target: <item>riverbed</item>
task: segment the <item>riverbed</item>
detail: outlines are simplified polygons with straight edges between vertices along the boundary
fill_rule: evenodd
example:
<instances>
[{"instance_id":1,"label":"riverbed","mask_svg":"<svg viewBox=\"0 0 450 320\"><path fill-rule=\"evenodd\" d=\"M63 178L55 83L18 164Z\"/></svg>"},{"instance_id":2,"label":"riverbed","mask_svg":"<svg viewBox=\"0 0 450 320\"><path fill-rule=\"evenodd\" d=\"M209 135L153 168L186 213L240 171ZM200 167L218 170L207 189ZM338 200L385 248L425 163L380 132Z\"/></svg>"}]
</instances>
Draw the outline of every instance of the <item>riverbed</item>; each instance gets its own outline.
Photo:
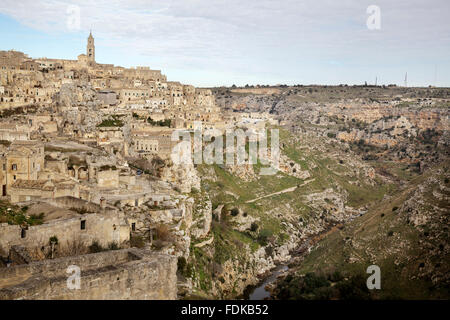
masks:
<instances>
[{"instance_id":1,"label":"riverbed","mask_svg":"<svg viewBox=\"0 0 450 320\"><path fill-rule=\"evenodd\" d=\"M270 292L265 289L267 285L272 283L276 280L278 276L287 270L288 270L288 266L286 265L279 265L271 271L271 274L263 280L262 281L261 283L254 287L250 288L249 292L245 295L248 300L263 300L267 298L270 298Z\"/></svg>"}]
</instances>

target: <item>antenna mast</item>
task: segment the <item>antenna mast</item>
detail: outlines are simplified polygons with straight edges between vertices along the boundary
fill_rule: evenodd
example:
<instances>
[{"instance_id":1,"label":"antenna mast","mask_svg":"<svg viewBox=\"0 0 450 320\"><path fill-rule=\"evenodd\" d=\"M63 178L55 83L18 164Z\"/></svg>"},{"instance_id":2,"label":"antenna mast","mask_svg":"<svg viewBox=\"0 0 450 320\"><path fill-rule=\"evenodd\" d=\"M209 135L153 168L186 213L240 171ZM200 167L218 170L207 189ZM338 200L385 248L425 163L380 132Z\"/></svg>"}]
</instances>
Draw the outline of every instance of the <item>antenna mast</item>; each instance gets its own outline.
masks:
<instances>
[{"instance_id":1,"label":"antenna mast","mask_svg":"<svg viewBox=\"0 0 450 320\"><path fill-rule=\"evenodd\" d=\"M437 65L435 65L434 81L434 85L436 88L437 83L436 85L437 79Z\"/></svg>"}]
</instances>

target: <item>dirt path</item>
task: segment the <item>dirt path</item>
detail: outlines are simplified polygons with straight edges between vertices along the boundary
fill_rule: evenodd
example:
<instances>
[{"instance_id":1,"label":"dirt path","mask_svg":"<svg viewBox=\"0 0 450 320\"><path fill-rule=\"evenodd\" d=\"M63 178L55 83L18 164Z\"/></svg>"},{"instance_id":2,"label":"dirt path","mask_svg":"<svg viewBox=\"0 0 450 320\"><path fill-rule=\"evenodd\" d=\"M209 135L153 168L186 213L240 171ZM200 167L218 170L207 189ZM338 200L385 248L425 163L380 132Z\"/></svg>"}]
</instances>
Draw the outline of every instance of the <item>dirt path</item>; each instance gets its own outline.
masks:
<instances>
[{"instance_id":1,"label":"dirt path","mask_svg":"<svg viewBox=\"0 0 450 320\"><path fill-rule=\"evenodd\" d=\"M276 195L283 194L283 193L292 192L297 189L297 188L305 185L315 180L316 179L311 179L306 181L301 185L300 185L288 188L280 191L263 196L250 200L246 201L246 203L252 203L261 199L262 199Z\"/></svg>"}]
</instances>

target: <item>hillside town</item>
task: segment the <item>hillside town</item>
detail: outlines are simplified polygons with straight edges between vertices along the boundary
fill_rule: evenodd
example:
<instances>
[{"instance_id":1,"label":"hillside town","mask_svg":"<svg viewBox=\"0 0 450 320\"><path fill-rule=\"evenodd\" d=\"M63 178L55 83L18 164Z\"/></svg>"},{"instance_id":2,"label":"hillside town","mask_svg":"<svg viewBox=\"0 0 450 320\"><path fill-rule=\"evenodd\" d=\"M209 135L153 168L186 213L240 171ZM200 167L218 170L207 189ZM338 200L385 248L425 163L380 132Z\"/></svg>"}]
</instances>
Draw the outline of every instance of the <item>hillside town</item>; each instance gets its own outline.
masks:
<instances>
[{"instance_id":1,"label":"hillside town","mask_svg":"<svg viewBox=\"0 0 450 320\"><path fill-rule=\"evenodd\" d=\"M200 190L200 180L192 166L171 164L170 156L175 143L171 137L175 130L193 130L195 121L200 121L204 128L229 129L241 123L247 126L263 126L270 117L265 113L223 113L217 105L211 91L167 80L165 75L148 67L125 68L96 62L94 37L91 32L87 40L86 53L78 56L76 60L42 58L34 59L19 51L0 51L0 171L2 211L0 229L0 267L21 266L51 258L72 256L92 251L93 245L102 248L125 248L134 247L149 248L156 245L164 248L164 253L175 257L189 254L189 238L187 233L192 223L193 198L188 195L193 189ZM174 259L157 259L158 263L167 263L162 268L167 271L173 269ZM176 298L174 282L160 298ZM16 281L2 270L0 284ZM168 231L179 239L168 244L163 242ZM0 290L0 298L15 296ZM27 292L24 296L41 295L39 292ZM203 224L196 233L204 234Z\"/></svg>"},{"instance_id":2,"label":"hillside town","mask_svg":"<svg viewBox=\"0 0 450 320\"><path fill-rule=\"evenodd\" d=\"M0 299L181 299L292 298L345 299L345 287L371 264L395 260L395 266L408 266L413 272L393 273L392 283L399 281L415 288L426 284L440 298L449 282L447 230L448 226L450 125L449 116L450 90L446 88L411 88L389 85L319 86L293 85L200 88L168 80L161 71L145 67L127 68L97 62L94 36L90 32L85 51L74 60L33 58L19 51L0 51ZM275 135L265 136L268 151L252 163L250 150L243 164L195 161L195 140L200 125L202 130L211 132L200 140L200 148L219 140L227 155L235 151L229 144L228 132L245 132L243 150L252 149L251 135L276 129L280 152L273 150ZM296 286L304 281L308 267L325 274L324 287L306 293ZM186 154L179 144L182 135L195 138L188 142L187 149L194 152L194 161L176 162L173 157ZM271 176L262 174L265 164L276 169ZM314 251L334 248L332 253L315 256ZM69 285L68 281L78 270L82 277ZM324 260L339 252L338 256L317 267ZM422 298L428 294L419 290L414 297ZM275 273L270 284L263 280ZM339 267L345 276L335 277Z\"/></svg>"}]
</instances>

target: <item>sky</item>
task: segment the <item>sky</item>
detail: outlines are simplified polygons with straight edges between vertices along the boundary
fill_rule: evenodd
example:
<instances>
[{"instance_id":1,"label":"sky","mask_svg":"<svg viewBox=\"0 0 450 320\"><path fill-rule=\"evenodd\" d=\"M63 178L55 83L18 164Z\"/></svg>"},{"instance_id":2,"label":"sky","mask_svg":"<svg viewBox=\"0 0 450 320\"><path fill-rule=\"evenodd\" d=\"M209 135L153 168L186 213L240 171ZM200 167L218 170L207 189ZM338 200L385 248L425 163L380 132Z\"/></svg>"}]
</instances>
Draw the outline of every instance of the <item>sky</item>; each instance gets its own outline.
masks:
<instances>
[{"instance_id":1,"label":"sky","mask_svg":"<svg viewBox=\"0 0 450 320\"><path fill-rule=\"evenodd\" d=\"M198 0L77 0L0 0L0 50L19 50L34 58L40 57L74 59L85 50L87 38L91 29L95 40L97 62L125 66L147 66L161 71L171 80L202 87L265 84L271 85L282 84L324 84L329 85L374 83L403 85L406 72L409 86L425 86L432 85L450 87L450 0ZM372 5L377 5L379 14L367 8Z\"/></svg>"}]
</instances>

